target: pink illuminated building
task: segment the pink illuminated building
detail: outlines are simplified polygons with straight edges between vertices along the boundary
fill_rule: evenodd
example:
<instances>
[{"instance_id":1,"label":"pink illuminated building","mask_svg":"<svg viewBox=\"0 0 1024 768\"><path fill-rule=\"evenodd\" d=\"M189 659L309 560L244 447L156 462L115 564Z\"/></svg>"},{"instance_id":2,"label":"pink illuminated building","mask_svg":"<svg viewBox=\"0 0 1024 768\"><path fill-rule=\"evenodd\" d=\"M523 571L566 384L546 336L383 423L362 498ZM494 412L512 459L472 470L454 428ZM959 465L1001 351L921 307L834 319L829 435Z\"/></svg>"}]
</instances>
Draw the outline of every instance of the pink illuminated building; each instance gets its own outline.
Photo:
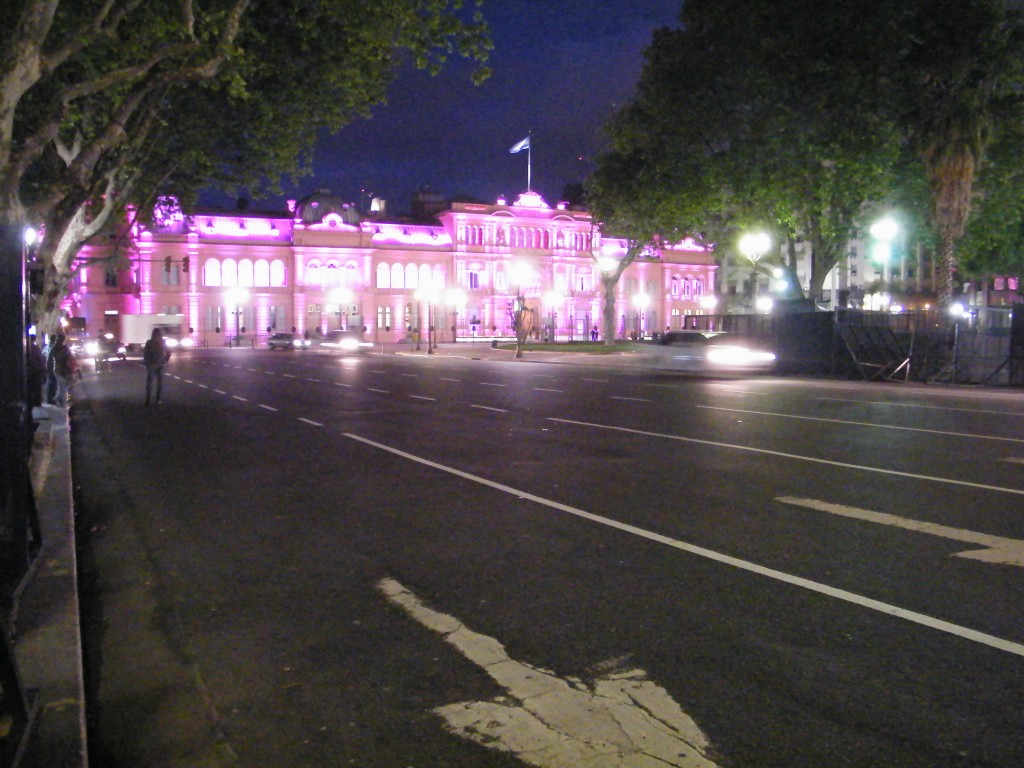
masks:
<instances>
[{"instance_id":1,"label":"pink illuminated building","mask_svg":"<svg viewBox=\"0 0 1024 768\"><path fill-rule=\"evenodd\" d=\"M512 204L453 203L433 226L361 220L352 206L323 191L291 205L290 215L274 216L241 210L228 213L166 214L151 227L134 229L131 249L122 249L120 260L111 259L111 246L91 243L81 251L72 293L63 305L70 315L84 318L90 335L119 328L119 314L179 314L198 344L223 345L243 328L246 341L262 342L270 331L292 331L315 335L339 328L364 327L368 340L399 343L432 323L441 342L511 336L510 305L519 293L539 312L538 336L552 335L559 340L584 339L601 323L603 299L599 269L626 252L625 241L602 236L588 213L548 206L536 193L524 193ZM616 288L616 332L619 337L685 327L688 317L710 311L716 275L713 254L689 240L647 252L626 269Z\"/></svg>"}]
</instances>

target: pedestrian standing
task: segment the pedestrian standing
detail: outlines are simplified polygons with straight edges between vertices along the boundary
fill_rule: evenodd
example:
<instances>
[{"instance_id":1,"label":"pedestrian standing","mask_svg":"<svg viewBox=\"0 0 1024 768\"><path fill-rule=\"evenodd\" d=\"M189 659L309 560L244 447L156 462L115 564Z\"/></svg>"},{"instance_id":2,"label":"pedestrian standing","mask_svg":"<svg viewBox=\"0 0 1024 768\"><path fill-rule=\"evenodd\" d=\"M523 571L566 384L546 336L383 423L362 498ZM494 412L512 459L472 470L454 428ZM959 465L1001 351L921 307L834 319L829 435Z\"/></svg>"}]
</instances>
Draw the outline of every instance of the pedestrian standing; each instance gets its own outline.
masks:
<instances>
[{"instance_id":1,"label":"pedestrian standing","mask_svg":"<svg viewBox=\"0 0 1024 768\"><path fill-rule=\"evenodd\" d=\"M42 406L42 390L47 377L47 365L46 358L38 345L36 335L32 333L29 337L29 344L27 352L27 382L29 407L33 408Z\"/></svg>"},{"instance_id":2,"label":"pedestrian standing","mask_svg":"<svg viewBox=\"0 0 1024 768\"><path fill-rule=\"evenodd\" d=\"M159 328L154 328L150 339L145 343L143 358L147 371L145 405L151 405L152 383L156 380L156 404L160 404L162 396L162 382L163 370L171 355Z\"/></svg>"},{"instance_id":3,"label":"pedestrian standing","mask_svg":"<svg viewBox=\"0 0 1024 768\"><path fill-rule=\"evenodd\" d=\"M68 392L75 369L75 365L72 353L66 344L66 336L62 333L58 333L54 339L47 356L46 365L49 379L52 384L51 390L53 394L50 402L59 407L66 407L68 399Z\"/></svg>"}]
</instances>

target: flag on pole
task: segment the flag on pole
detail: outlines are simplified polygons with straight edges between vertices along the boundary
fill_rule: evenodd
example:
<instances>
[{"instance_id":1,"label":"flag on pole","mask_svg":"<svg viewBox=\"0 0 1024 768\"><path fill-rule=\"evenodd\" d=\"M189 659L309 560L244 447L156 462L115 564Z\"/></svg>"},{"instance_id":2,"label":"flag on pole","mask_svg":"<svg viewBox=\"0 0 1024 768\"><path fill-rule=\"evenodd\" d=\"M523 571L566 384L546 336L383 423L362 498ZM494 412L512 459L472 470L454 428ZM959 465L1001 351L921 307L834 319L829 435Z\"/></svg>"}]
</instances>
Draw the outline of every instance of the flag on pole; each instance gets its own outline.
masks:
<instances>
[{"instance_id":1,"label":"flag on pole","mask_svg":"<svg viewBox=\"0 0 1024 768\"><path fill-rule=\"evenodd\" d=\"M523 150L530 149L530 137L528 136L520 141L510 148L509 152L513 154L521 152Z\"/></svg>"}]
</instances>

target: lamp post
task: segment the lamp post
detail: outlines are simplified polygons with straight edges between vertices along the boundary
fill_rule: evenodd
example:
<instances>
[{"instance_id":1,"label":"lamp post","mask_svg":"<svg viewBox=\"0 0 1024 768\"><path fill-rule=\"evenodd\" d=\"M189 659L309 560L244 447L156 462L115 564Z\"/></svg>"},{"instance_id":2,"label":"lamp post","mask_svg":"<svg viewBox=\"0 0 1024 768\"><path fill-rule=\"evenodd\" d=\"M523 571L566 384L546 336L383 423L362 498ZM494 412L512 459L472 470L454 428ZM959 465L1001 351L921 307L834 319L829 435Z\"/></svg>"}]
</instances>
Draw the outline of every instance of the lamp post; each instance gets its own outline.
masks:
<instances>
[{"instance_id":1,"label":"lamp post","mask_svg":"<svg viewBox=\"0 0 1024 768\"><path fill-rule=\"evenodd\" d=\"M433 306L438 297L436 289L434 287L417 289L415 296L418 304L418 316L421 311L419 307L420 302L426 301L428 308L428 314L427 318L428 322L427 354L435 354L434 345L432 341L431 335L433 327ZM420 333L417 338L417 345L416 350L420 349L419 340Z\"/></svg>"},{"instance_id":2,"label":"lamp post","mask_svg":"<svg viewBox=\"0 0 1024 768\"><path fill-rule=\"evenodd\" d=\"M445 293L445 303L451 309L452 315L452 341L454 344L457 340L457 324L458 310L464 305L466 298L466 293L462 289L456 288L450 288Z\"/></svg>"},{"instance_id":3,"label":"lamp post","mask_svg":"<svg viewBox=\"0 0 1024 768\"><path fill-rule=\"evenodd\" d=\"M870 228L870 235L875 240L872 250L872 258L880 266L879 308L889 303L886 299L885 291L886 283L891 281L891 270L892 242L898 233L899 227L894 219L886 217L874 223Z\"/></svg>"},{"instance_id":4,"label":"lamp post","mask_svg":"<svg viewBox=\"0 0 1024 768\"><path fill-rule=\"evenodd\" d=\"M546 293L544 298L549 314L549 325L551 340L552 342L556 341L556 332L557 308L563 300L562 294L553 290Z\"/></svg>"},{"instance_id":5,"label":"lamp post","mask_svg":"<svg viewBox=\"0 0 1024 768\"><path fill-rule=\"evenodd\" d=\"M235 342L234 346L240 346L240 319L242 312L242 304L248 301L249 295L248 290L242 287L234 287L228 289L225 293L225 299L229 307L234 307L233 312L235 319Z\"/></svg>"},{"instance_id":6,"label":"lamp post","mask_svg":"<svg viewBox=\"0 0 1024 768\"><path fill-rule=\"evenodd\" d=\"M345 329L343 326L347 327L347 311L344 307L352 302L354 294L351 289L341 286L332 289L330 293L330 298L337 308L339 330ZM346 322L342 322L344 316Z\"/></svg>"},{"instance_id":7,"label":"lamp post","mask_svg":"<svg viewBox=\"0 0 1024 768\"><path fill-rule=\"evenodd\" d=\"M739 246L741 253L751 262L751 301L755 301L757 289L756 282L758 261L767 253L771 245L770 237L765 233L760 232L746 234L740 239Z\"/></svg>"},{"instance_id":8,"label":"lamp post","mask_svg":"<svg viewBox=\"0 0 1024 768\"><path fill-rule=\"evenodd\" d=\"M633 302L636 309L636 327L635 329L637 338L641 338L643 334L643 326L642 322L645 313L650 304L650 298L645 294L636 294L633 298Z\"/></svg>"}]
</instances>

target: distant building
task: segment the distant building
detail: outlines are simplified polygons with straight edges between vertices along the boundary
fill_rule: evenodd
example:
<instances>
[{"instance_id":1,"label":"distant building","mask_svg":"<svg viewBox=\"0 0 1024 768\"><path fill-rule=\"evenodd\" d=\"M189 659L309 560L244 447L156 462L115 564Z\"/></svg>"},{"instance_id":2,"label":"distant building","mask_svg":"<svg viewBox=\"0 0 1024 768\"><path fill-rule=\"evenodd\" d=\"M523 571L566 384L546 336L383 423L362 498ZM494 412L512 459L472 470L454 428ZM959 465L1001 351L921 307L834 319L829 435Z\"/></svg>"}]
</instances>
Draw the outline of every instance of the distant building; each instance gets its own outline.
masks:
<instances>
[{"instance_id":1,"label":"distant building","mask_svg":"<svg viewBox=\"0 0 1024 768\"><path fill-rule=\"evenodd\" d=\"M186 214L167 208L152 227L134 229L129 257L112 260L107 242L87 245L80 254L80 267L64 308L73 316L84 317L90 334L119 328L119 314L181 314L196 343L221 346L238 332L261 342L270 332L288 330L315 335L339 328L364 327L369 339L380 342L403 342L432 323L441 341L508 336L513 332L509 309L518 293L538 312L537 333L563 340L588 338L595 327L602 328L603 294L599 272L601 260L621 258L627 248L623 240L603 236L588 213L550 206L538 195L529 191L510 204L452 203L440 212L437 226L362 219L355 207L322 190L290 205L291 211L277 215L244 210ZM713 253L690 240L649 250L625 270L615 291L616 335L649 334L684 327L689 317L713 311L716 271ZM244 297L231 289L246 288Z\"/></svg>"}]
</instances>

